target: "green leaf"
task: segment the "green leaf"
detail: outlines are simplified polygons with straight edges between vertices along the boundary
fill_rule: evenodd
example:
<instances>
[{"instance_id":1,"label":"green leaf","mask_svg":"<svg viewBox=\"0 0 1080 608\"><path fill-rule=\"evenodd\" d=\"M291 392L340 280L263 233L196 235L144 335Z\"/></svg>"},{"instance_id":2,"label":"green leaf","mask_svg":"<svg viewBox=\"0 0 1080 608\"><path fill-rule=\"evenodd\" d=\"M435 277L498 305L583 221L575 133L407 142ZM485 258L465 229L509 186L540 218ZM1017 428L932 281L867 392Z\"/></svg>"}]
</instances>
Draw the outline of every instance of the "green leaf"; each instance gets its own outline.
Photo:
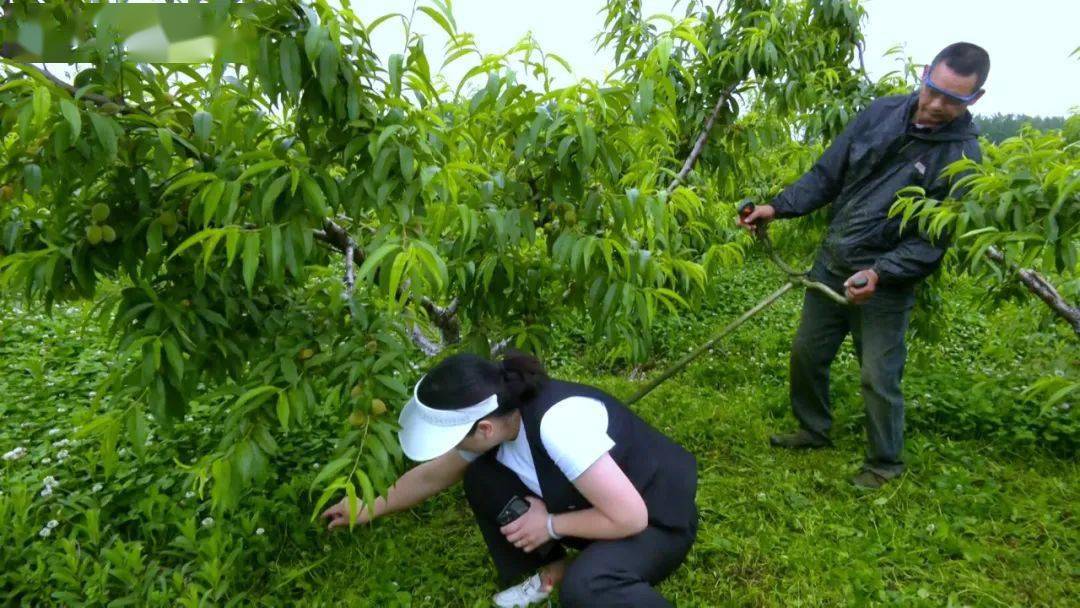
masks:
<instances>
[{"instance_id":1,"label":"green leaf","mask_svg":"<svg viewBox=\"0 0 1080 608\"><path fill-rule=\"evenodd\" d=\"M34 122L39 125L42 125L48 117L49 110L51 106L51 96L47 88L43 87L36 87L33 93L32 102L34 117Z\"/></svg>"},{"instance_id":2,"label":"green leaf","mask_svg":"<svg viewBox=\"0 0 1080 608\"><path fill-rule=\"evenodd\" d=\"M276 407L276 414L283 430L287 433L289 430L289 422L290 406L286 391L279 392Z\"/></svg>"},{"instance_id":3,"label":"green leaf","mask_svg":"<svg viewBox=\"0 0 1080 608\"><path fill-rule=\"evenodd\" d=\"M410 255L406 253L396 256L391 267L389 282L389 287L388 291L391 298L396 299L398 290L406 267L410 259Z\"/></svg>"},{"instance_id":4,"label":"green leaf","mask_svg":"<svg viewBox=\"0 0 1080 608\"><path fill-rule=\"evenodd\" d=\"M374 505L376 498L372 484L369 477L362 470L358 469L354 472L360 484L365 504L369 510L374 509Z\"/></svg>"},{"instance_id":5,"label":"green leaf","mask_svg":"<svg viewBox=\"0 0 1080 608\"><path fill-rule=\"evenodd\" d=\"M173 259L181 253L205 240L217 232L218 232L218 229L206 229L195 233L186 239L170 254L169 259Z\"/></svg>"},{"instance_id":6,"label":"green leaf","mask_svg":"<svg viewBox=\"0 0 1080 608\"><path fill-rule=\"evenodd\" d=\"M445 16L432 7L422 6L418 9L426 14L447 33L447 34L452 42L457 37L454 29L448 21Z\"/></svg>"},{"instance_id":7,"label":"green leaf","mask_svg":"<svg viewBox=\"0 0 1080 608\"><path fill-rule=\"evenodd\" d=\"M301 180L300 186L304 200L312 214L321 219L328 215L329 211L326 207L326 198L319 184L312 178L308 176L303 176Z\"/></svg>"},{"instance_id":8,"label":"green leaf","mask_svg":"<svg viewBox=\"0 0 1080 608\"><path fill-rule=\"evenodd\" d=\"M223 458L213 461L211 470L214 483L211 490L212 501L219 509L230 502L230 498L233 492L232 465L229 460Z\"/></svg>"},{"instance_id":9,"label":"green leaf","mask_svg":"<svg viewBox=\"0 0 1080 608\"><path fill-rule=\"evenodd\" d=\"M200 182L208 181L217 178L216 174L205 172L199 172L186 175L172 182L168 188L161 194L163 199L173 192Z\"/></svg>"},{"instance_id":10,"label":"green leaf","mask_svg":"<svg viewBox=\"0 0 1080 608\"><path fill-rule=\"evenodd\" d=\"M250 294L254 281L256 271L259 265L260 247L260 238L258 232L251 232L245 238L243 257L243 275L245 286Z\"/></svg>"},{"instance_id":11,"label":"green leaf","mask_svg":"<svg viewBox=\"0 0 1080 608\"><path fill-rule=\"evenodd\" d=\"M281 42L280 49L280 57L281 77L288 92L293 96L297 95L301 87L301 70L299 51L296 41L291 37L287 37Z\"/></svg>"},{"instance_id":12,"label":"green leaf","mask_svg":"<svg viewBox=\"0 0 1080 608\"><path fill-rule=\"evenodd\" d=\"M171 132L167 129L163 127L159 127L157 130L158 138L159 142L164 150L169 154L173 154L174 152L173 137Z\"/></svg>"},{"instance_id":13,"label":"green leaf","mask_svg":"<svg viewBox=\"0 0 1080 608\"><path fill-rule=\"evenodd\" d=\"M148 251L152 254L156 254L161 252L163 248L163 231L161 223L158 221L153 221L147 230L146 236Z\"/></svg>"},{"instance_id":14,"label":"green leaf","mask_svg":"<svg viewBox=\"0 0 1080 608\"><path fill-rule=\"evenodd\" d=\"M273 216L273 206L283 190L291 174L285 174L280 176L272 182L263 195L261 207L261 216L264 221L270 221Z\"/></svg>"},{"instance_id":15,"label":"green leaf","mask_svg":"<svg viewBox=\"0 0 1080 608\"><path fill-rule=\"evenodd\" d=\"M117 155L117 135L114 128L115 124L110 118L91 112L90 115L92 126L99 142L110 160L114 160Z\"/></svg>"},{"instance_id":16,"label":"green leaf","mask_svg":"<svg viewBox=\"0 0 1080 608\"><path fill-rule=\"evenodd\" d=\"M401 248L399 244L395 242L389 242L382 245L367 257L357 272L357 279L363 281L373 274L375 270L387 256L400 250Z\"/></svg>"},{"instance_id":17,"label":"green leaf","mask_svg":"<svg viewBox=\"0 0 1080 608\"><path fill-rule=\"evenodd\" d=\"M403 396L408 394L408 388L399 380L391 376L384 374L376 374L376 380L397 394Z\"/></svg>"},{"instance_id":18,"label":"green leaf","mask_svg":"<svg viewBox=\"0 0 1080 608\"><path fill-rule=\"evenodd\" d=\"M411 180L415 172L415 166L413 152L409 147L402 145L399 148L399 157L401 172L402 176L407 180Z\"/></svg>"},{"instance_id":19,"label":"green leaf","mask_svg":"<svg viewBox=\"0 0 1080 608\"><path fill-rule=\"evenodd\" d=\"M237 259L237 249L240 242L241 231L230 228L228 232L225 236L225 244L226 266L232 266L232 260Z\"/></svg>"},{"instance_id":20,"label":"green leaf","mask_svg":"<svg viewBox=\"0 0 1080 608\"><path fill-rule=\"evenodd\" d=\"M331 95L338 82L339 58L337 48L332 44L326 44L321 51L319 55L319 72L318 76L322 92L325 98L329 101L331 100Z\"/></svg>"},{"instance_id":21,"label":"green leaf","mask_svg":"<svg viewBox=\"0 0 1080 608\"><path fill-rule=\"evenodd\" d=\"M309 492L314 490L314 488L327 480L342 470L348 465L352 463L356 448L352 448L341 457L332 461L324 466L319 473L313 480L309 488Z\"/></svg>"},{"instance_id":22,"label":"green leaf","mask_svg":"<svg viewBox=\"0 0 1080 608\"><path fill-rule=\"evenodd\" d=\"M61 99L60 104L60 108L61 112L71 127L71 138L70 143L74 144L77 140L81 130L82 121L80 113L76 105L67 99Z\"/></svg>"},{"instance_id":23,"label":"green leaf","mask_svg":"<svg viewBox=\"0 0 1080 608\"><path fill-rule=\"evenodd\" d=\"M389 73L389 79L390 93L392 97L400 97L402 80L403 54L392 54L389 59L388 65Z\"/></svg>"},{"instance_id":24,"label":"green leaf","mask_svg":"<svg viewBox=\"0 0 1080 608\"><path fill-rule=\"evenodd\" d=\"M354 526L356 518L359 512L359 508L358 501L354 484L350 483L346 483L345 485L347 500L347 515L350 529Z\"/></svg>"},{"instance_id":25,"label":"green leaf","mask_svg":"<svg viewBox=\"0 0 1080 608\"><path fill-rule=\"evenodd\" d=\"M42 174L40 166L34 163L31 163L24 166L23 176L26 187L29 192L34 195L38 194L42 185Z\"/></svg>"},{"instance_id":26,"label":"green leaf","mask_svg":"<svg viewBox=\"0 0 1080 608\"><path fill-rule=\"evenodd\" d=\"M266 171L280 167L285 165L285 161L278 159L272 159L260 162L247 168L237 179L238 181L242 181L253 176Z\"/></svg>"},{"instance_id":27,"label":"green leaf","mask_svg":"<svg viewBox=\"0 0 1080 608\"><path fill-rule=\"evenodd\" d=\"M203 227L207 226L215 217L220 202L225 190L226 185L224 181L216 180L203 191Z\"/></svg>"},{"instance_id":28,"label":"green leaf","mask_svg":"<svg viewBox=\"0 0 1080 608\"><path fill-rule=\"evenodd\" d=\"M320 51L327 42L326 29L317 23L312 23L309 27L305 34L304 39L305 52L309 61L314 62L316 57L320 56Z\"/></svg>"},{"instance_id":29,"label":"green leaf","mask_svg":"<svg viewBox=\"0 0 1080 608\"><path fill-rule=\"evenodd\" d=\"M193 129L195 141L200 144L204 144L208 142L213 126L213 116L204 110L200 110L195 113L193 117Z\"/></svg>"},{"instance_id":30,"label":"green leaf","mask_svg":"<svg viewBox=\"0 0 1080 608\"><path fill-rule=\"evenodd\" d=\"M276 387L271 385L264 385L248 390L238 399L234 405L235 409L239 409L249 402L254 405L259 403L271 393L280 390Z\"/></svg>"},{"instance_id":31,"label":"green leaf","mask_svg":"<svg viewBox=\"0 0 1080 608\"><path fill-rule=\"evenodd\" d=\"M281 231L279 226L275 224L269 227L269 265L271 274L276 278L281 276L281 267L283 252Z\"/></svg>"},{"instance_id":32,"label":"green leaf","mask_svg":"<svg viewBox=\"0 0 1080 608\"><path fill-rule=\"evenodd\" d=\"M176 340L171 334L163 340L163 345L167 361L173 369L177 380L182 379L184 371L184 360Z\"/></svg>"},{"instance_id":33,"label":"green leaf","mask_svg":"<svg viewBox=\"0 0 1080 608\"><path fill-rule=\"evenodd\" d=\"M439 254L431 244L420 240L413 240L411 244L429 272L434 280L436 289L440 290L444 288L449 282L447 266Z\"/></svg>"}]
</instances>

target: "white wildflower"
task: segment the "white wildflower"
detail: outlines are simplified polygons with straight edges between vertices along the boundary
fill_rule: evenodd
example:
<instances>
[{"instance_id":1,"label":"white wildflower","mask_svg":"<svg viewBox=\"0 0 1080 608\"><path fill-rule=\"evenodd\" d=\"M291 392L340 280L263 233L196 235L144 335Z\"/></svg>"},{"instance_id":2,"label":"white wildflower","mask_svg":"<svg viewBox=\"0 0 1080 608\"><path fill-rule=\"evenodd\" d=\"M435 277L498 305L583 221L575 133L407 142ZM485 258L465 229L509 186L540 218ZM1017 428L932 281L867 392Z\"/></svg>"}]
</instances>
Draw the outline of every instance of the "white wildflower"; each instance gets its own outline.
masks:
<instances>
[{"instance_id":1,"label":"white wildflower","mask_svg":"<svg viewBox=\"0 0 1080 608\"><path fill-rule=\"evenodd\" d=\"M57 458L59 462L65 459L69 456L69 451L65 449L61 449L57 454Z\"/></svg>"},{"instance_id":2,"label":"white wildflower","mask_svg":"<svg viewBox=\"0 0 1080 608\"><path fill-rule=\"evenodd\" d=\"M91 487L91 492L96 493L102 490L103 488L103 484L101 483L96 483Z\"/></svg>"},{"instance_id":3,"label":"white wildflower","mask_svg":"<svg viewBox=\"0 0 1080 608\"><path fill-rule=\"evenodd\" d=\"M49 457L45 457L40 460L41 465L42 464L50 464L53 460Z\"/></svg>"},{"instance_id":4,"label":"white wildflower","mask_svg":"<svg viewBox=\"0 0 1080 608\"><path fill-rule=\"evenodd\" d=\"M260 536L265 534L265 532L264 528L259 527L255 532L256 535L260 535Z\"/></svg>"},{"instance_id":5,"label":"white wildflower","mask_svg":"<svg viewBox=\"0 0 1080 608\"><path fill-rule=\"evenodd\" d=\"M40 495L43 498L47 498L52 495L53 491L53 490L51 486L46 486L41 490Z\"/></svg>"},{"instance_id":6,"label":"white wildflower","mask_svg":"<svg viewBox=\"0 0 1080 608\"><path fill-rule=\"evenodd\" d=\"M195 494L193 491L189 491L185 493L184 497L185 499L189 499L194 498Z\"/></svg>"},{"instance_id":7,"label":"white wildflower","mask_svg":"<svg viewBox=\"0 0 1080 608\"><path fill-rule=\"evenodd\" d=\"M7 452L3 455L3 459L7 461L11 461L19 459L23 457L28 453L25 447L19 446Z\"/></svg>"},{"instance_id":8,"label":"white wildflower","mask_svg":"<svg viewBox=\"0 0 1080 608\"><path fill-rule=\"evenodd\" d=\"M53 447L65 447L70 445L73 443L68 439L64 438L54 442L52 444Z\"/></svg>"},{"instance_id":9,"label":"white wildflower","mask_svg":"<svg viewBox=\"0 0 1080 608\"><path fill-rule=\"evenodd\" d=\"M50 436L54 436L60 433L60 429L56 428L53 428L48 431L48 435Z\"/></svg>"},{"instance_id":10,"label":"white wildflower","mask_svg":"<svg viewBox=\"0 0 1080 608\"><path fill-rule=\"evenodd\" d=\"M43 483L46 486L56 486L60 485L59 481L54 477L50 475L44 478Z\"/></svg>"},{"instance_id":11,"label":"white wildflower","mask_svg":"<svg viewBox=\"0 0 1080 608\"><path fill-rule=\"evenodd\" d=\"M933 523L931 523L926 526L926 532L932 534L936 529L936 525Z\"/></svg>"},{"instance_id":12,"label":"white wildflower","mask_svg":"<svg viewBox=\"0 0 1080 608\"><path fill-rule=\"evenodd\" d=\"M214 519L211 517L206 517L201 522L202 526L208 528L213 526L214 524Z\"/></svg>"},{"instance_id":13,"label":"white wildflower","mask_svg":"<svg viewBox=\"0 0 1080 608\"><path fill-rule=\"evenodd\" d=\"M194 418L193 416L189 414L184 416L184 421L189 423L192 422L193 422Z\"/></svg>"},{"instance_id":14,"label":"white wildflower","mask_svg":"<svg viewBox=\"0 0 1080 608\"><path fill-rule=\"evenodd\" d=\"M51 529L47 527L43 527L39 532L39 536L43 538L47 537L52 533Z\"/></svg>"},{"instance_id":15,"label":"white wildflower","mask_svg":"<svg viewBox=\"0 0 1080 608\"><path fill-rule=\"evenodd\" d=\"M60 523L56 520L54 519L47 522L46 527L50 529L52 529L56 528L59 524Z\"/></svg>"}]
</instances>

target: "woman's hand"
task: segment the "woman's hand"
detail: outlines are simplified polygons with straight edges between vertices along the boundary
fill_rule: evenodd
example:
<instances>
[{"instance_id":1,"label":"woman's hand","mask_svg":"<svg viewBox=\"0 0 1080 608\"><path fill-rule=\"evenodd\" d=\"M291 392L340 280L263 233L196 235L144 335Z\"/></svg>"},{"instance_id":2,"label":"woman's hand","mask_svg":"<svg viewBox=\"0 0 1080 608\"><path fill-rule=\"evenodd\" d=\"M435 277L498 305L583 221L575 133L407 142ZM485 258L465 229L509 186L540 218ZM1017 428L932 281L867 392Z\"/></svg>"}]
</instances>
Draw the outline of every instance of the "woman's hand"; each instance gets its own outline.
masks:
<instances>
[{"instance_id":1,"label":"woman's hand","mask_svg":"<svg viewBox=\"0 0 1080 608\"><path fill-rule=\"evenodd\" d=\"M349 525L349 518L348 497L342 499L339 503L329 508L322 513L321 517L329 520L328 530L332 530L335 528ZM365 523L365 519L363 515L366 509L362 509L357 515L356 523Z\"/></svg>"},{"instance_id":2,"label":"woman's hand","mask_svg":"<svg viewBox=\"0 0 1080 608\"><path fill-rule=\"evenodd\" d=\"M545 503L538 498L531 496L525 496L531 505L530 509L523 515L516 520L499 529L509 541L517 547L529 553L551 540L547 530L547 521L548 513Z\"/></svg>"}]
</instances>

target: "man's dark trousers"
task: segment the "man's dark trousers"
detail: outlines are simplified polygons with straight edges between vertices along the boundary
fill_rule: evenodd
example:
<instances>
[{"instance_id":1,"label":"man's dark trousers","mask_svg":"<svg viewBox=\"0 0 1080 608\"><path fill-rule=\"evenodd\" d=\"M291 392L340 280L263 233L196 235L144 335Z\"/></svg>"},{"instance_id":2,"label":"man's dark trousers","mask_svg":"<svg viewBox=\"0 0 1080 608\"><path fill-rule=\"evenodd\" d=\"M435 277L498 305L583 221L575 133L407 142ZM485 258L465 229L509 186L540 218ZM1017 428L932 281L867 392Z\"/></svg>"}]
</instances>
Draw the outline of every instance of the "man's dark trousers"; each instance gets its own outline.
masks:
<instances>
[{"instance_id":1,"label":"man's dark trousers","mask_svg":"<svg viewBox=\"0 0 1080 608\"><path fill-rule=\"evenodd\" d=\"M861 384L866 413L866 425L869 443L865 467L886 478L898 476L904 468L902 459L904 416L904 405L901 382L906 356L905 334L915 299L913 285L879 286L870 300L861 305L841 306L811 288L806 291L801 321L793 344L790 363L790 396L794 414L802 427L823 438L828 437L832 422L829 394L830 366L846 336L850 331L861 370ZM811 277L828 285L839 293L844 293L843 282L851 275L832 272L819 260L811 271Z\"/></svg>"}]
</instances>

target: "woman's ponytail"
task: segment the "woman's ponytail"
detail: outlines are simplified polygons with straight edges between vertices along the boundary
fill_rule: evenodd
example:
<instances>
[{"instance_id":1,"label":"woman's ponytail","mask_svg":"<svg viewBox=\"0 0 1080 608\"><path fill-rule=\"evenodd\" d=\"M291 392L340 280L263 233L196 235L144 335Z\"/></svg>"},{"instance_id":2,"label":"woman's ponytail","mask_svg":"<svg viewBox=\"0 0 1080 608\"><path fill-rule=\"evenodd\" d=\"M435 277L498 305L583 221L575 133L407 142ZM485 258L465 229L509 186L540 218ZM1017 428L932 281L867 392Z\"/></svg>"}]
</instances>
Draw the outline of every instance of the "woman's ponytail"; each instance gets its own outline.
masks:
<instances>
[{"instance_id":1,"label":"woman's ponytail","mask_svg":"<svg viewBox=\"0 0 1080 608\"><path fill-rule=\"evenodd\" d=\"M541 362L535 357L529 354L511 349L501 360L498 364L502 374L504 385L502 397L516 407L535 396L539 389L548 379L548 375Z\"/></svg>"}]
</instances>

